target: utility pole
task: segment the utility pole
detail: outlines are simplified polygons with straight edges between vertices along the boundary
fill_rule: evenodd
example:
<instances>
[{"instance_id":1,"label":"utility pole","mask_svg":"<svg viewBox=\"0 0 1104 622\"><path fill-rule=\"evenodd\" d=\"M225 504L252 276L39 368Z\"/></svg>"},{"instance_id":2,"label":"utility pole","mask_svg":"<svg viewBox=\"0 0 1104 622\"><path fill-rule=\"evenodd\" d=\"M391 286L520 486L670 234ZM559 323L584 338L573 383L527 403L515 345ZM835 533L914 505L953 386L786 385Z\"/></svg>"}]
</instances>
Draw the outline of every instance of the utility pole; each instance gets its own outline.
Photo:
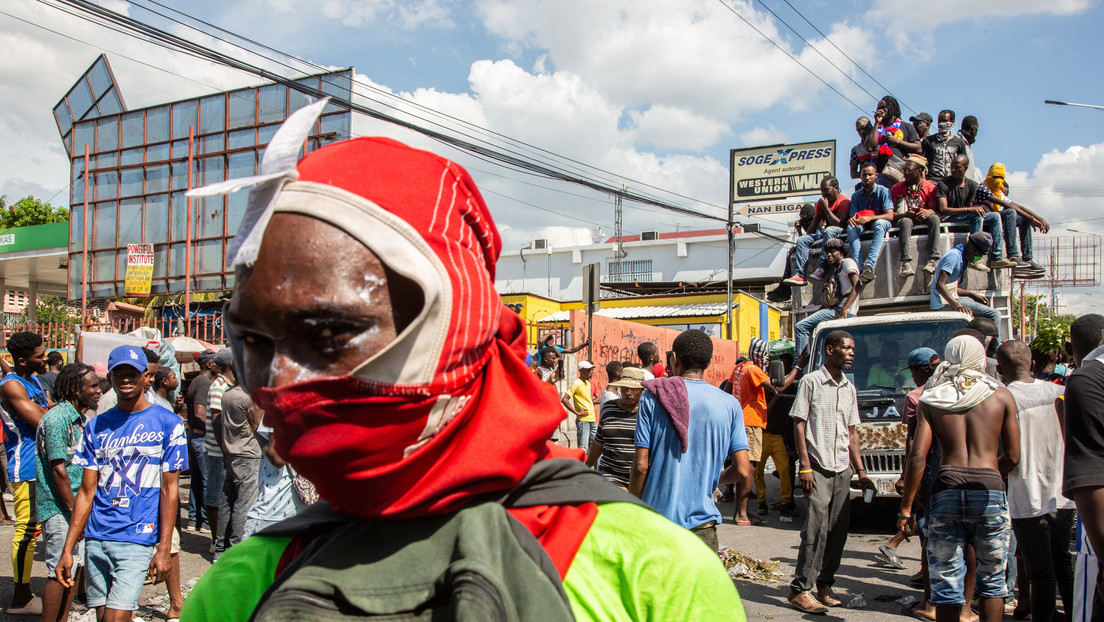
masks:
<instances>
[{"instance_id":1,"label":"utility pole","mask_svg":"<svg viewBox=\"0 0 1104 622\"><path fill-rule=\"evenodd\" d=\"M615 244L614 255L611 273L616 275L617 280L621 281L623 273L622 270L622 260L627 254L623 249L623 213L622 194L617 194L615 198L615 229L614 234ZM622 184L622 191L627 193L627 185Z\"/></svg>"}]
</instances>

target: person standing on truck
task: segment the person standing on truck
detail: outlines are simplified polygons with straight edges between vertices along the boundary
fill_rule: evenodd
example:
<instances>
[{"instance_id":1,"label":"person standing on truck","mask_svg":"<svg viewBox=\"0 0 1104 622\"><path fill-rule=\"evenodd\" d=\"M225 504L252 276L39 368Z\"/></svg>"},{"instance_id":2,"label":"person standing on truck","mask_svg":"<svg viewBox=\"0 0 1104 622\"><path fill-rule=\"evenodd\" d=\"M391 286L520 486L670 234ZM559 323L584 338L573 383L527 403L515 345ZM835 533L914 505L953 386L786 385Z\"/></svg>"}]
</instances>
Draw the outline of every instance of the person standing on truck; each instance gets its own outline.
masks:
<instances>
[{"instance_id":1,"label":"person standing on truck","mask_svg":"<svg viewBox=\"0 0 1104 622\"><path fill-rule=\"evenodd\" d=\"M878 177L874 163L867 163L861 169L861 188L851 195L850 217L847 223L847 234L852 256L857 262L861 251L860 236L867 227L873 231L873 237L863 267L860 279L863 286L874 279L874 269L885 239L892 225L894 214L889 188L876 183Z\"/></svg>"},{"instance_id":2,"label":"person standing on truck","mask_svg":"<svg viewBox=\"0 0 1104 622\"><path fill-rule=\"evenodd\" d=\"M850 509L850 483L853 471L858 475L861 489L873 491L875 487L862 465L857 427L859 423L856 387L844 374L854 363L854 340L848 332L836 330L828 334L825 341L825 361L821 368L802 377L791 414L795 421L795 439L799 456L799 482L807 500L807 516L801 532L801 544L788 600L798 610L808 613L826 613L829 608L843 605L832 589L846 543Z\"/></svg>"},{"instance_id":3,"label":"person standing on truck","mask_svg":"<svg viewBox=\"0 0 1104 622\"><path fill-rule=\"evenodd\" d=\"M979 264L992 247L993 239L988 232L975 232L970 235L965 244L957 245L941 258L937 266L936 275L930 287L930 309L935 310L954 310L973 316L987 318L999 327L1001 314L990 306L986 297L980 293L968 290L960 286L966 265Z\"/></svg>"},{"instance_id":4,"label":"person standing on truck","mask_svg":"<svg viewBox=\"0 0 1104 622\"><path fill-rule=\"evenodd\" d=\"M798 238L795 248L795 262L794 275L783 282L785 285L801 287L807 284L805 276L810 246L820 241L822 251L818 269L809 277L814 280L823 280L826 268L826 260L823 251L823 244L830 239L846 237L846 222L850 215L850 199L842 195L838 183L838 179L828 174L820 183L821 198L817 201L813 218L807 234Z\"/></svg>"},{"instance_id":5,"label":"person standing on truck","mask_svg":"<svg viewBox=\"0 0 1104 622\"><path fill-rule=\"evenodd\" d=\"M833 238L825 243L824 254L827 259L829 276L822 290L822 304L821 309L797 323L795 327L795 353L798 357L804 352L813 331L818 324L824 321L856 316L859 308L859 270L855 260L845 256L846 246L841 239Z\"/></svg>"},{"instance_id":6,"label":"person standing on truck","mask_svg":"<svg viewBox=\"0 0 1104 622\"><path fill-rule=\"evenodd\" d=\"M1005 570L1011 527L1003 477L1020 462L1020 440L1016 403L1011 393L984 375L985 354L982 345L971 336L954 337L946 346L944 359L922 393L916 416L916 432L908 464L897 524L898 530L912 529L912 509L934 437L943 453L934 479L928 522L928 549L931 595L938 622L958 622L964 606L965 555L967 546L973 545L977 562L975 592L979 596L982 622L998 622L1002 617L1006 593ZM1002 445L1004 453L997 457Z\"/></svg>"}]
</instances>

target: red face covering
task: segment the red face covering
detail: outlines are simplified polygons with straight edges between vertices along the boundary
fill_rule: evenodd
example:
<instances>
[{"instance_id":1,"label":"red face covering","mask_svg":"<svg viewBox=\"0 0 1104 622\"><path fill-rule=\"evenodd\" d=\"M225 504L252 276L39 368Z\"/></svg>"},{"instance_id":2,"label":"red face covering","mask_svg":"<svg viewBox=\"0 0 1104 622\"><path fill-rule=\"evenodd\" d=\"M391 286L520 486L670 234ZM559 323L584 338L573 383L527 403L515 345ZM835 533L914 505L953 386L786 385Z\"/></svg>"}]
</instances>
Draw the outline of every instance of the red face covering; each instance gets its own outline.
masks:
<instances>
[{"instance_id":1,"label":"red face covering","mask_svg":"<svg viewBox=\"0 0 1104 622\"><path fill-rule=\"evenodd\" d=\"M276 451L316 486L320 495L343 513L371 519L397 519L453 512L483 494L508 490L520 480L537 460L580 454L546 443L563 416L556 391L526 368L524 321L503 305L493 286L494 265L502 246L488 210L466 171L450 161L387 139L367 138L341 142L309 154L298 166L299 183L284 187L287 198L326 185L324 192L355 195L347 202L362 211L351 217L293 207L294 200L277 199L275 211L308 213L357 237L389 267L420 284L425 292L442 291L425 302L439 312L439 326L408 326L401 335L422 334L441 341L428 349L421 340L413 352L435 352L430 373L421 382L393 383L373 376L375 356L348 376L315 379L274 388L253 388L252 397L265 411L265 421L275 429ZM514 513L542 542L563 574L597 513L594 503L575 507L538 508ZM394 251L394 243L417 238L400 252L419 252L439 269L415 272ZM376 357L397 356L385 350ZM400 218L385 228L379 223Z\"/></svg>"}]
</instances>

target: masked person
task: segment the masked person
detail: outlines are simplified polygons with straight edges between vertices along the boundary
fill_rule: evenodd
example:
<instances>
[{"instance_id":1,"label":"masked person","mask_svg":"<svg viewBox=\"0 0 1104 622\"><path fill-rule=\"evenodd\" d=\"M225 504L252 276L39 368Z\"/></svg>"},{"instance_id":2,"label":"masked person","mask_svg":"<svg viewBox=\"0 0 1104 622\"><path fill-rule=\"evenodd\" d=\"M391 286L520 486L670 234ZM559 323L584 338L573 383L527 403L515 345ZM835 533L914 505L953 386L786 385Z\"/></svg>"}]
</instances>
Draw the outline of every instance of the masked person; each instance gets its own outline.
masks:
<instances>
[{"instance_id":1,"label":"masked person","mask_svg":"<svg viewBox=\"0 0 1104 622\"><path fill-rule=\"evenodd\" d=\"M546 442L563 417L558 394L525 368L526 327L503 303L494 288L494 271L502 244L487 207L468 174L453 161L383 138L358 138L310 152L294 169L272 171L282 161L292 162L325 99L291 116L270 144L240 232L228 251L238 282L226 313L241 382L264 412L276 453L315 485L323 501L229 549L202 578L187 598L181 620L244 620L319 600L331 609L340 586L355 586L356 597L342 605L363 611L395 587L408 587L438 555L389 566L406 551L454 541L450 555L506 552L509 538L541 544L500 580L510 585L543 555L540 569L554 588L526 589L524 598L505 598L500 590L490 602L516 619L532 619L542 604L541 619L745 619L739 596L718 558L693 535L642 506L578 460L582 453ZM553 501L537 499L521 480L550 469L586 472L587 488L617 493L618 502ZM506 526L489 546L465 547L466 533L485 526L458 522L471 515ZM308 572L337 588L296 601ZM290 619L317 618L317 611L294 610ZM450 602L460 609L473 603L464 599ZM466 585L477 591L487 580Z\"/></svg>"}]
</instances>

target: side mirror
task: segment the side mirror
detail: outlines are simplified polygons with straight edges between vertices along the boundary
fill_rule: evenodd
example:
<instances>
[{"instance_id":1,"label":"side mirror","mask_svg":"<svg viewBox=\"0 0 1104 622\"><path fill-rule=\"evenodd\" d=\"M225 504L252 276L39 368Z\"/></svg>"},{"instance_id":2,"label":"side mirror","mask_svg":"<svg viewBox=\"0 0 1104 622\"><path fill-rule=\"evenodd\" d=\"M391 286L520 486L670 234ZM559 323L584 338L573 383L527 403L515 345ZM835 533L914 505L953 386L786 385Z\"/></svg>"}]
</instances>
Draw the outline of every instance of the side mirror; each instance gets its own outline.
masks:
<instances>
[{"instance_id":1,"label":"side mirror","mask_svg":"<svg viewBox=\"0 0 1104 622\"><path fill-rule=\"evenodd\" d=\"M785 381L786 374L784 365L782 361L775 360L770 362L769 367L769 373L771 384L775 387L781 387Z\"/></svg>"}]
</instances>

